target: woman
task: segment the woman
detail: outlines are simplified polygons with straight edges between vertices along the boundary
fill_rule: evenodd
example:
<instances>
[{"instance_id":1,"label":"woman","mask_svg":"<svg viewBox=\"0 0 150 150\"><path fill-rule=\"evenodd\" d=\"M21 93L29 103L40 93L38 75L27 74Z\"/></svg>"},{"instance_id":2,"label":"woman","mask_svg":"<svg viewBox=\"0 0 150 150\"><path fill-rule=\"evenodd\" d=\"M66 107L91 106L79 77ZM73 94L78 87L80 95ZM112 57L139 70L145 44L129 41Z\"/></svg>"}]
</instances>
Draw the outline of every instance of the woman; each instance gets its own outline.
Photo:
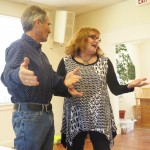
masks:
<instances>
[{"instance_id":1,"label":"woman","mask_svg":"<svg viewBox=\"0 0 150 150\"><path fill-rule=\"evenodd\" d=\"M64 108L62 130L62 142L64 146L67 146L67 150L83 150L85 138L89 133L92 144L95 150L110 150L110 145L113 145L113 140L116 135L116 128L113 114L108 92L107 85L113 94L117 95L133 91L135 86L136 87L142 86L150 83L146 82L146 78L140 79L135 80L130 83L126 85L120 85L117 80L112 63L103 53L99 46L100 38L100 32L94 28L84 27L77 31L65 49L67 56L61 60L57 70L58 74L64 76L68 72L72 70L77 67L80 67L80 73L79 73L82 77L82 81L74 86L76 89L84 92L84 97L77 97L65 98L64 104Z\"/></svg>"}]
</instances>

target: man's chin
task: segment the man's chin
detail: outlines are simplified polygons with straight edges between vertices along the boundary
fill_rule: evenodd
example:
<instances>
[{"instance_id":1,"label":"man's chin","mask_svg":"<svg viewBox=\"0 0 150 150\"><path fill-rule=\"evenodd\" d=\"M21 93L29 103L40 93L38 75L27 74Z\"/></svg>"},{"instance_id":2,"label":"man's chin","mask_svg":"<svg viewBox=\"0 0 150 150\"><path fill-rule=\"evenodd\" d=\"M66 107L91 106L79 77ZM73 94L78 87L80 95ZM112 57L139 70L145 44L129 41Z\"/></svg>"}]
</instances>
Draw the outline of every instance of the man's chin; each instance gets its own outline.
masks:
<instances>
[{"instance_id":1,"label":"man's chin","mask_svg":"<svg viewBox=\"0 0 150 150\"><path fill-rule=\"evenodd\" d=\"M40 42L47 42L47 39L44 39Z\"/></svg>"}]
</instances>

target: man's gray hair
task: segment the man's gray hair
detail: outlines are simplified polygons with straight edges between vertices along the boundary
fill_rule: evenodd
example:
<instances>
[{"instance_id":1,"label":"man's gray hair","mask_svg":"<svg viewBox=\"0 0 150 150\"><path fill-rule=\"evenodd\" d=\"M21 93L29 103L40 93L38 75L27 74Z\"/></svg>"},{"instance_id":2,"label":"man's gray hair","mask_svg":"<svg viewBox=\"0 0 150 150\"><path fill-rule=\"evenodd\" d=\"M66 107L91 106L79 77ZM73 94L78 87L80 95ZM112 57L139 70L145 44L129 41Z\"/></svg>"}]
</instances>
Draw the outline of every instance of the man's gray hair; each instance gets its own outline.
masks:
<instances>
[{"instance_id":1,"label":"man's gray hair","mask_svg":"<svg viewBox=\"0 0 150 150\"><path fill-rule=\"evenodd\" d=\"M34 24L37 19L40 19L42 23L45 21L46 16L48 16L47 12L43 9L37 6L33 5L33 6L28 7L23 13L21 17L21 21L23 29L25 33L31 30L32 29Z\"/></svg>"}]
</instances>

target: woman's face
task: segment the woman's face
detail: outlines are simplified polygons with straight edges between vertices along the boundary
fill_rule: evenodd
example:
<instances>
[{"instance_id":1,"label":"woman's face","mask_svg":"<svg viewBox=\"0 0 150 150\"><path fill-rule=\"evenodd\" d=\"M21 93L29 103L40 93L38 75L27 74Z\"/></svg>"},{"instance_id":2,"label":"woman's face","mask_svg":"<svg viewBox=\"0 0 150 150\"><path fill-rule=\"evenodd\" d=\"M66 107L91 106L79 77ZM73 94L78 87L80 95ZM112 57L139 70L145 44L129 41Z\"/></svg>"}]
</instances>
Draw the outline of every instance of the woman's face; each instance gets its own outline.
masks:
<instances>
[{"instance_id":1,"label":"woman's face","mask_svg":"<svg viewBox=\"0 0 150 150\"><path fill-rule=\"evenodd\" d=\"M88 37L86 46L85 47L85 52L87 52L91 54L95 54L97 50L98 46L98 45L100 41L99 35L96 34L91 32L91 33Z\"/></svg>"}]
</instances>

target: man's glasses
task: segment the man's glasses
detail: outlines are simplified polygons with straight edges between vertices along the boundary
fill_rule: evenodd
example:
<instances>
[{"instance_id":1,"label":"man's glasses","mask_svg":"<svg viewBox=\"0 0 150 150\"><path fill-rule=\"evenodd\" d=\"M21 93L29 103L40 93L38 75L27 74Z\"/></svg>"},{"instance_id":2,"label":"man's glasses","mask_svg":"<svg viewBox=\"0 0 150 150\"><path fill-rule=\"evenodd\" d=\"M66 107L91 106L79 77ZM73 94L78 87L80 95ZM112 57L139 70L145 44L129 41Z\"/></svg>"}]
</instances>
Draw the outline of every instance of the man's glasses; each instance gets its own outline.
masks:
<instances>
[{"instance_id":1,"label":"man's glasses","mask_svg":"<svg viewBox=\"0 0 150 150\"><path fill-rule=\"evenodd\" d=\"M101 39L95 35L89 35L88 38L89 36L92 40L96 41L97 40L99 42L101 42Z\"/></svg>"}]
</instances>

